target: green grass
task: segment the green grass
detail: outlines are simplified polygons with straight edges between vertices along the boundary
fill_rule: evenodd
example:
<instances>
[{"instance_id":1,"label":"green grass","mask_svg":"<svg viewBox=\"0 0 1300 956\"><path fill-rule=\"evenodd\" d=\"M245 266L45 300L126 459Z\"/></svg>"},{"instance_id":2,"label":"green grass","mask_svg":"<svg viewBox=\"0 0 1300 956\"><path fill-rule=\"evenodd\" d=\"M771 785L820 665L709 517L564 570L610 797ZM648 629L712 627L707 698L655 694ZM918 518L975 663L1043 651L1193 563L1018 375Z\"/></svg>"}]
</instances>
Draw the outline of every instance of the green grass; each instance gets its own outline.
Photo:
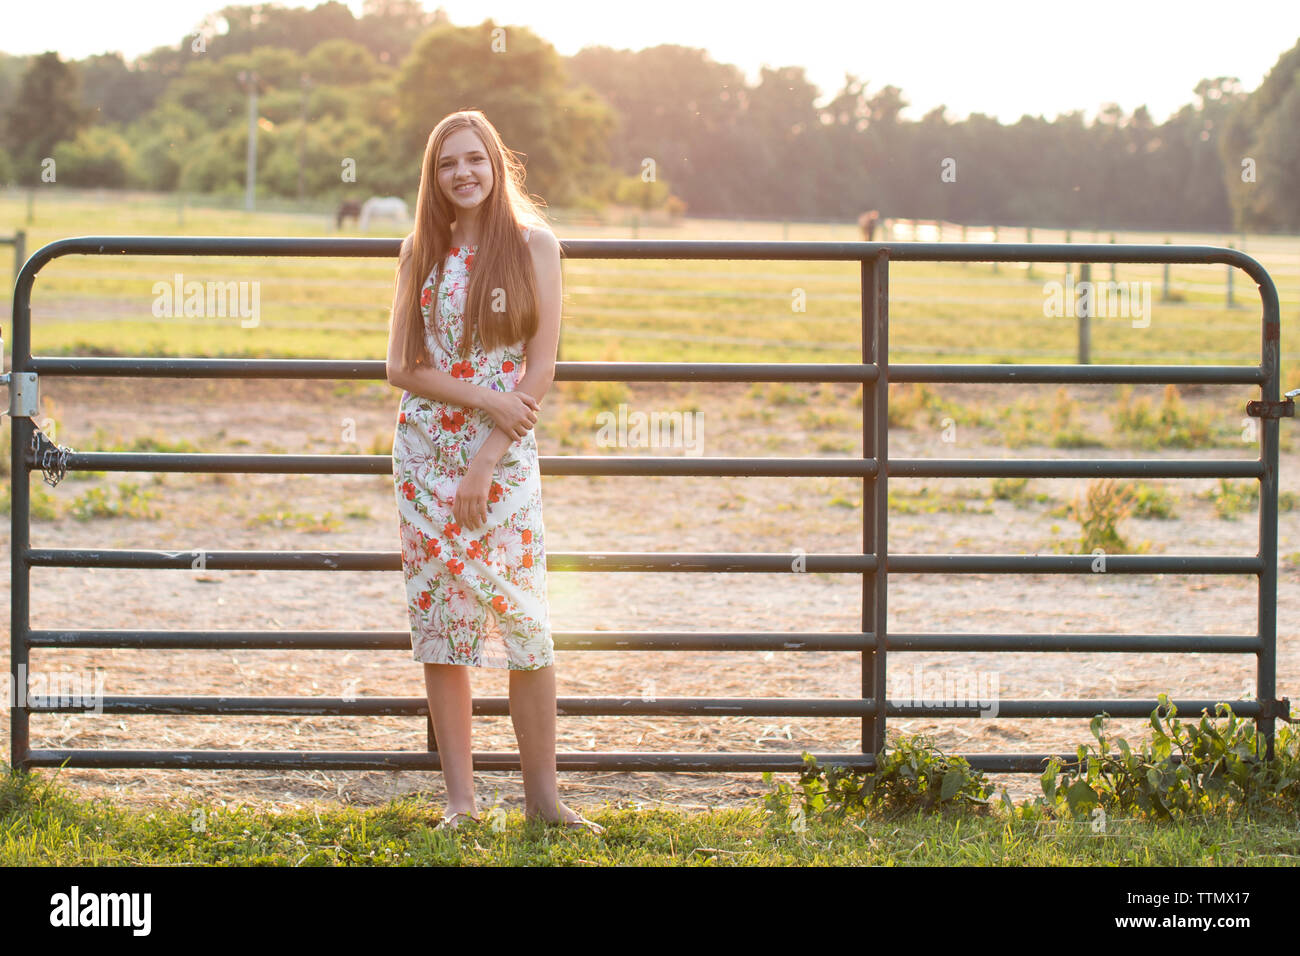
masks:
<instances>
[{"instance_id":1,"label":"green grass","mask_svg":"<svg viewBox=\"0 0 1300 956\"><path fill-rule=\"evenodd\" d=\"M996 499L1010 501L1018 507L1026 507L1031 504L1047 504L1052 500L1050 496L1041 492L1031 492L1028 487L1030 478L999 478L992 480L992 497Z\"/></svg>"},{"instance_id":2,"label":"green grass","mask_svg":"<svg viewBox=\"0 0 1300 956\"><path fill-rule=\"evenodd\" d=\"M342 530L343 523L330 512L320 515L288 510L278 510L259 513L248 520L245 525L251 528L266 527L291 529L297 531L319 533Z\"/></svg>"},{"instance_id":3,"label":"green grass","mask_svg":"<svg viewBox=\"0 0 1300 956\"><path fill-rule=\"evenodd\" d=\"M1133 506L1133 517L1170 520L1177 517L1176 501L1174 495L1160 486L1139 481L1130 483Z\"/></svg>"},{"instance_id":4,"label":"green grass","mask_svg":"<svg viewBox=\"0 0 1300 956\"><path fill-rule=\"evenodd\" d=\"M916 491L890 491L888 495L889 512L900 514L965 513L993 514L990 496L981 492L964 489L939 491L924 485Z\"/></svg>"},{"instance_id":5,"label":"green grass","mask_svg":"<svg viewBox=\"0 0 1300 956\"><path fill-rule=\"evenodd\" d=\"M507 812L498 831L489 818L451 831L432 830L442 811L410 796L376 808L330 807L274 813L191 802L172 809L127 810L107 802L75 799L52 774L14 774L6 764L0 782L0 866L118 866L199 864L274 866L561 865L690 866L888 865L1007 866L1111 865L1172 866L1293 865L1300 856L1300 832L1291 816L1274 812L1238 813L1161 823L1109 817L1105 833L1094 833L1088 822L1025 819L996 803L985 813L876 815L836 822L809 817L803 829L790 817L755 806L699 812L621 807L583 808L584 815L608 827L603 838L525 823L520 810Z\"/></svg>"},{"instance_id":6,"label":"green grass","mask_svg":"<svg viewBox=\"0 0 1300 956\"><path fill-rule=\"evenodd\" d=\"M388 259L97 256L60 258L43 269L35 297L33 345L36 354L121 354L383 358L396 263ZM575 360L851 362L860 360L859 267L853 262L710 261L566 259L564 357ZM1076 353L1076 321L1044 316L1044 281L1063 279L1065 266L1038 264L1032 279L1018 266L891 262L890 348L896 362L1074 362ZM26 229L29 253L55 238L91 234L340 236L326 215L187 206L181 222L174 197L83 193L61 187L38 191L34 222L26 222L26 191L0 190L0 232ZM1244 281L1238 282L1238 309L1223 304L1224 266L1174 266L1174 280L1185 284L1181 301L1154 304L1149 327L1135 329L1128 320L1099 317L1092 321L1092 362L1107 363L1180 361L1237 364L1259 361L1259 319ZM237 318L155 318L152 309L155 282L169 283L179 271L186 281L258 281L260 293L260 324L246 330ZM643 228L644 238L780 238L780 224L689 220L678 228ZM1297 298L1296 279L1286 267L1300 252L1295 239L1249 237L1247 248L1275 271L1284 309ZM801 239L852 239L849 224L810 225L797 228ZM1118 281L1152 281L1159 292L1160 265L1119 265ZM565 238L623 236L623 226L556 226ZM1286 381L1294 377L1293 340L1283 336ZM369 235L398 237L407 230L402 224L382 223ZM806 292L806 310L791 308L793 290ZM1163 241L1163 236L1132 234L1120 238L1133 242ZM1188 237L1178 241L1221 242L1217 237Z\"/></svg>"},{"instance_id":7,"label":"green grass","mask_svg":"<svg viewBox=\"0 0 1300 956\"><path fill-rule=\"evenodd\" d=\"M112 491L103 487L91 487L75 497L69 507L69 514L76 519L84 522L103 517L126 517L142 519L157 519L162 517L162 510L152 504L158 495L150 490L141 491L137 484L130 482L119 482Z\"/></svg>"},{"instance_id":8,"label":"green grass","mask_svg":"<svg viewBox=\"0 0 1300 956\"><path fill-rule=\"evenodd\" d=\"M382 359L386 352L395 263L388 259L78 256L59 258L42 270L34 301L33 352L44 354ZM859 269L848 262L570 259L566 261L562 359L579 361L724 362L860 362ZM889 346L894 362L1074 362L1076 322L1044 316L1044 282L1063 277L1064 266L1037 265L1033 278L1013 265L892 262ZM1088 416L1075 391L960 404L934 386L892 383L889 419L893 427L957 427L959 445L970 427L988 429L1009 447L1241 448L1243 408L1258 389L1220 389L1194 408L1168 389L1160 401L1121 389ZM82 193L61 188L38 192L33 223L26 222L27 192L0 189L0 232L26 229L29 253L58 238L90 234L339 236L327 215L304 212L251 213L188 200L182 221L175 196ZM1174 268L1182 301L1156 304L1149 327L1134 329L1128 320L1093 319L1093 363L1257 363L1259 324L1255 308L1226 308L1221 291L1225 266ZM261 316L256 327L244 329L239 318L154 317L155 282L170 283L178 271L186 281L257 281ZM818 408L816 386L763 382L750 389L755 418L768 425L788 410L809 431L856 424L848 411ZM644 228L645 238L775 238L785 235L780 225L690 219L677 228ZM1300 257L1300 240L1248 237L1247 247L1275 269L1284 307L1300 298L1289 264ZM616 406L630 394L622 383L574 383L583 401L594 408ZM788 235L803 239L853 239L851 225L789 226ZM1120 265L1117 280L1159 282L1161 266ZM563 237L622 236L623 227L558 226ZM815 451L852 455L856 448L843 436L816 435ZM1300 376L1289 337L1284 337L1284 388ZM384 386L340 382L338 395L369 393L382 397ZM401 236L406 226L383 222L369 234ZM807 292L805 311L790 308L792 289ZM1282 449L1291 448L1290 422L1281 423ZM1123 241L1160 242L1165 238L1133 233ZM1110 418L1113 434L1099 434L1097 422ZM1186 236L1177 241L1218 242L1217 238Z\"/></svg>"}]
</instances>

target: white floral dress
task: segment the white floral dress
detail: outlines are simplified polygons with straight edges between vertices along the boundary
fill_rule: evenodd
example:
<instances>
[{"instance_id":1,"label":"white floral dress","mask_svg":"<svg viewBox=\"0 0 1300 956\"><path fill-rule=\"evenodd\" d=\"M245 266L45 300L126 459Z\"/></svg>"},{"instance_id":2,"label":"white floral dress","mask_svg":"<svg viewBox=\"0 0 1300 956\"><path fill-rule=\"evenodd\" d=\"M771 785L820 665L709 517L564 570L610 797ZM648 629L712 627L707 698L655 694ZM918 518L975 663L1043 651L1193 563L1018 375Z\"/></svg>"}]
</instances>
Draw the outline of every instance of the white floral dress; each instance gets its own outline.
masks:
<instances>
[{"instance_id":1,"label":"white floral dress","mask_svg":"<svg viewBox=\"0 0 1300 956\"><path fill-rule=\"evenodd\" d=\"M401 400L393 444L394 478L413 656L419 662L530 670L554 664L554 650L548 610L540 473L534 430L510 445L495 470L490 487L487 522L473 532L458 526L451 510L458 486L475 454L496 426L488 412L431 400L405 391ZM476 331L467 360L458 357L467 287L475 246L452 248L445 263L443 281L435 294L433 274L426 278L421 299L426 343L435 367L461 379L498 390L514 391L523 369L525 342L485 352ZM433 333L431 312L438 318L440 334L453 353L448 355Z\"/></svg>"}]
</instances>

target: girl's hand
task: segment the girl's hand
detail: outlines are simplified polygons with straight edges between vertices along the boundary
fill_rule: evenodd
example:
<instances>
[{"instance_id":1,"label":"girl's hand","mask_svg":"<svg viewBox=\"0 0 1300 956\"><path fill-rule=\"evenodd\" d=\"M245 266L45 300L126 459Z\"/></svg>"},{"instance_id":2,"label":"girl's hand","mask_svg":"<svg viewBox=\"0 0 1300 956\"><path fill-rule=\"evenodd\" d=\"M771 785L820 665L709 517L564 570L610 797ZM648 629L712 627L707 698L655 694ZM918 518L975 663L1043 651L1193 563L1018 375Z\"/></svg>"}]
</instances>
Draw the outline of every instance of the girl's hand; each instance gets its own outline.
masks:
<instances>
[{"instance_id":1,"label":"girl's hand","mask_svg":"<svg viewBox=\"0 0 1300 956\"><path fill-rule=\"evenodd\" d=\"M535 398L517 389L509 392L499 392L491 390L482 407L490 415L497 426L514 441L521 440L536 423L540 406Z\"/></svg>"},{"instance_id":2,"label":"girl's hand","mask_svg":"<svg viewBox=\"0 0 1300 956\"><path fill-rule=\"evenodd\" d=\"M488 511L488 499L493 472L485 467L478 467L472 462L466 474L459 483L452 508L454 518L461 527L473 531L487 523Z\"/></svg>"}]
</instances>

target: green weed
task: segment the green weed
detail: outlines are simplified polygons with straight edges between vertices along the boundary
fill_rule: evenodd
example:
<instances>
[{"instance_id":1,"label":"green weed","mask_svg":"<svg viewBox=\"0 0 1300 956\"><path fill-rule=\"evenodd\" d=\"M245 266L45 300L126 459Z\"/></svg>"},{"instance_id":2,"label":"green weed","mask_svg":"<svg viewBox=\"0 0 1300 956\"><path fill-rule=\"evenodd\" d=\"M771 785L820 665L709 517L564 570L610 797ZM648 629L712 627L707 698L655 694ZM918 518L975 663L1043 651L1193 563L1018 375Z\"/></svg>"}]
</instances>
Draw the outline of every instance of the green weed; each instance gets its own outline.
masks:
<instances>
[{"instance_id":1,"label":"green weed","mask_svg":"<svg viewBox=\"0 0 1300 956\"><path fill-rule=\"evenodd\" d=\"M769 810L790 815L838 819L848 816L861 816L873 809L883 810L888 816L918 811L946 810L987 812L991 789L983 773L972 768L964 757L946 755L924 734L896 738L884 751L875 755L876 768L865 771L834 764L821 768L813 754L805 751L797 791L785 782L774 785L772 772L763 772L762 779L771 789L764 799Z\"/></svg>"},{"instance_id":2,"label":"green weed","mask_svg":"<svg viewBox=\"0 0 1300 956\"><path fill-rule=\"evenodd\" d=\"M1105 714L1094 716L1089 727L1098 744L1078 746L1076 762L1064 767L1059 759L1053 757L1041 778L1042 804L1056 812L1077 816L1091 813L1095 807L1162 818L1211 811L1230 803L1254 806L1269 805L1291 810L1300 806L1300 736L1286 723L1276 733L1274 759L1266 760L1252 720L1237 718L1227 703L1218 703L1215 716L1227 718L1221 725L1204 712L1198 723L1178 721L1176 707L1164 693L1148 719L1154 736L1135 750L1123 737L1114 740L1115 753L1104 732Z\"/></svg>"}]
</instances>

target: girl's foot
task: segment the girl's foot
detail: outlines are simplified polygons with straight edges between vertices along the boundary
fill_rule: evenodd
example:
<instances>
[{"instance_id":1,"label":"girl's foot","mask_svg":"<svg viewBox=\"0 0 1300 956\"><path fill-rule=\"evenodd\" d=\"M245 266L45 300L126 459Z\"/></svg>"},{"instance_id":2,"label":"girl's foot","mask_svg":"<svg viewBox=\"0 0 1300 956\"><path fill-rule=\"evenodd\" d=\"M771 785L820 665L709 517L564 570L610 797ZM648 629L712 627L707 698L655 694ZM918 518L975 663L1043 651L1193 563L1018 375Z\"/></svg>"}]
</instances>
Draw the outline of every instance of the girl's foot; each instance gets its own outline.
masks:
<instances>
[{"instance_id":1,"label":"girl's foot","mask_svg":"<svg viewBox=\"0 0 1300 956\"><path fill-rule=\"evenodd\" d=\"M551 817L539 812L529 815L529 819L543 819L547 824L556 825L563 825L566 829L583 830L598 835L605 833L605 828L601 825L584 817L561 802L559 806L560 817Z\"/></svg>"},{"instance_id":2,"label":"girl's foot","mask_svg":"<svg viewBox=\"0 0 1300 956\"><path fill-rule=\"evenodd\" d=\"M435 829L457 829L464 818L468 818L474 822L481 822L481 818L472 814L468 811L459 810L446 813Z\"/></svg>"}]
</instances>

